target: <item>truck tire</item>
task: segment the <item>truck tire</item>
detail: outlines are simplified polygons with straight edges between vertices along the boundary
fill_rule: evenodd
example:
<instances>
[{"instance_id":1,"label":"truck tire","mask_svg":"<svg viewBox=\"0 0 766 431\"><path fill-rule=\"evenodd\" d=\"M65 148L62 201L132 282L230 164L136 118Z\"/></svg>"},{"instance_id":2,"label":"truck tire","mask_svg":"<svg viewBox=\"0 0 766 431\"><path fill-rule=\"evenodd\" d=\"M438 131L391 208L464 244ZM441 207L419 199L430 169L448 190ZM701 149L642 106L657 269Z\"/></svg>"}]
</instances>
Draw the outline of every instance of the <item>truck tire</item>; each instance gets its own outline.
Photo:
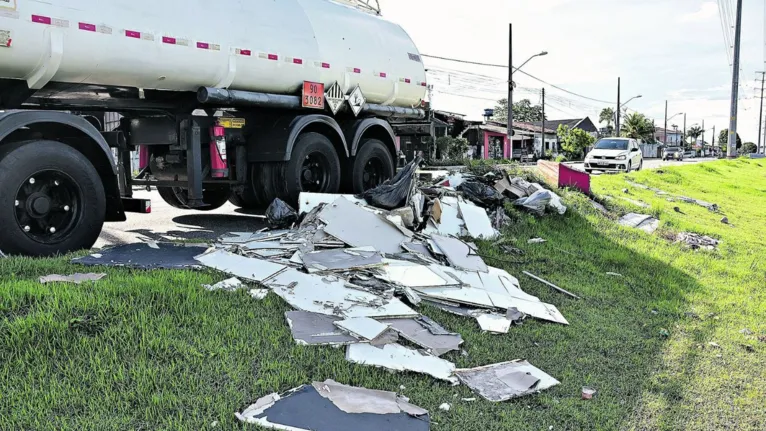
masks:
<instances>
[{"instance_id":1,"label":"truck tire","mask_svg":"<svg viewBox=\"0 0 766 431\"><path fill-rule=\"evenodd\" d=\"M352 162L353 164L351 171L352 191L353 194L360 194L381 184L394 176L394 163L391 155L384 143L376 139L371 139L363 141L361 148Z\"/></svg>"},{"instance_id":2,"label":"truck tire","mask_svg":"<svg viewBox=\"0 0 766 431\"><path fill-rule=\"evenodd\" d=\"M298 199L301 192L323 193L332 194L338 192L341 181L341 165L335 149L331 141L323 135L315 132L308 132L299 136L295 145L289 162L259 164L257 167L260 187L255 187L257 201L270 204L274 199L278 197L297 209Z\"/></svg>"},{"instance_id":3,"label":"truck tire","mask_svg":"<svg viewBox=\"0 0 766 431\"><path fill-rule=\"evenodd\" d=\"M158 192L163 200L171 206L180 209L189 209L201 211L211 211L217 209L226 204L229 199L231 194L229 188L219 188L203 189L203 201L208 206L197 208L191 208L187 205L188 201L187 189L175 187L157 187Z\"/></svg>"},{"instance_id":4,"label":"truck tire","mask_svg":"<svg viewBox=\"0 0 766 431\"><path fill-rule=\"evenodd\" d=\"M81 153L68 145L55 141L40 140L22 142L0 146L0 225L3 229L0 239L0 250L7 254L33 256L50 256L92 247L100 235L105 218L106 202L104 187L100 176L89 160Z\"/></svg>"}]
</instances>

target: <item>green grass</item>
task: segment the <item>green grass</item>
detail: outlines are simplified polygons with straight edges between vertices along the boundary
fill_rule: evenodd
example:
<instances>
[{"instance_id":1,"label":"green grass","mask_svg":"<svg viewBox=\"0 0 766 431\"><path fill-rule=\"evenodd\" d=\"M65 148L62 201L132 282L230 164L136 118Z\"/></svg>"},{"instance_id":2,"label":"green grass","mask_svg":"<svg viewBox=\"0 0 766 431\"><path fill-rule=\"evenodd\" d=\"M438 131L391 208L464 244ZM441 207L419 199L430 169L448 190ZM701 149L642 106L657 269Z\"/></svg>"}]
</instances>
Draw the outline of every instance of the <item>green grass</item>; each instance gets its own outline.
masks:
<instances>
[{"instance_id":1,"label":"green grass","mask_svg":"<svg viewBox=\"0 0 766 431\"><path fill-rule=\"evenodd\" d=\"M527 260L525 264L492 263L518 275L524 290L558 306L571 323L570 327L529 320L502 337L481 333L473 321L426 308L422 311L465 337L466 356L456 353L444 356L464 368L524 357L563 383L543 393L497 404L484 401L463 402L459 399L476 396L465 386L454 387L419 374L399 374L346 363L342 349L295 346L282 314L289 309L275 294L258 303L245 293L205 292L200 285L223 279L219 273L106 269L107 279L84 285L40 285L36 279L43 274L83 272L83 268L69 264L69 258L35 260L20 258L0 259L0 430L207 429L217 420L217 429L255 429L238 423L232 414L265 394L328 378L342 383L401 392L432 413L434 430L590 430L766 430L766 344L756 338L766 334L766 162L735 160L622 175L594 177L594 189L598 196L621 196L627 187L631 199L648 203L663 225L655 236L617 226L612 219L595 211L584 197L569 192L565 199L572 208L566 216L537 218L512 210L516 221L503 233L509 244L526 251L525 257L508 256L488 243L480 244L484 255ZM662 238L680 230L709 234L724 241L717 252L689 251ZM671 201L630 185L625 179L719 204L732 225L719 223L722 216L690 204ZM583 297L573 300L520 274L525 269ZM640 209L615 198L606 204L614 213ZM595 387L599 394L591 401L580 400L581 386ZM527 245L531 237L547 238L546 244ZM453 404L449 413L437 409L444 401ZM754 335L739 333L747 327Z\"/></svg>"}]
</instances>

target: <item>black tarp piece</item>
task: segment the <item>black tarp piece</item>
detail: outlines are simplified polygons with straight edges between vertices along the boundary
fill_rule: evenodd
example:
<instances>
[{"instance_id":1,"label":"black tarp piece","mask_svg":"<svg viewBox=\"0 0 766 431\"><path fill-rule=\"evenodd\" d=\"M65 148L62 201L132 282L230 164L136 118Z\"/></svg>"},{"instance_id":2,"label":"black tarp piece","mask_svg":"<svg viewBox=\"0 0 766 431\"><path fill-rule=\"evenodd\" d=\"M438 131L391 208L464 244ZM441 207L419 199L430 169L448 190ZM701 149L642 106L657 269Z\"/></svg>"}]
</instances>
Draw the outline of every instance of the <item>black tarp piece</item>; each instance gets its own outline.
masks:
<instances>
[{"instance_id":1,"label":"black tarp piece","mask_svg":"<svg viewBox=\"0 0 766 431\"><path fill-rule=\"evenodd\" d=\"M324 397L313 385L305 385L285 395L276 401L268 400L260 401L236 416L242 421L274 429L324 431L430 431L430 419L427 413L416 416L406 412L422 410L403 401L399 405L404 407L394 414L390 409L385 413L348 413L340 408L349 403ZM373 401L379 398L388 405L396 405L396 400L383 399L381 395L392 394L379 391L367 391L361 388L350 388L355 396L369 392L370 400L370 410L374 410L377 405ZM338 386L332 388L335 393Z\"/></svg>"},{"instance_id":2,"label":"black tarp piece","mask_svg":"<svg viewBox=\"0 0 766 431\"><path fill-rule=\"evenodd\" d=\"M298 220L298 213L289 205L280 199L276 198L266 210L266 215L268 222L271 227L276 229L281 228L288 228Z\"/></svg>"},{"instance_id":3,"label":"black tarp piece","mask_svg":"<svg viewBox=\"0 0 766 431\"><path fill-rule=\"evenodd\" d=\"M200 263L194 260L194 257L204 253L208 248L207 246L187 245L180 245L163 243L157 244L158 248L154 248L145 243L138 243L118 246L83 257L73 259L72 262L88 266L120 266L139 269L181 269L200 268Z\"/></svg>"}]
</instances>

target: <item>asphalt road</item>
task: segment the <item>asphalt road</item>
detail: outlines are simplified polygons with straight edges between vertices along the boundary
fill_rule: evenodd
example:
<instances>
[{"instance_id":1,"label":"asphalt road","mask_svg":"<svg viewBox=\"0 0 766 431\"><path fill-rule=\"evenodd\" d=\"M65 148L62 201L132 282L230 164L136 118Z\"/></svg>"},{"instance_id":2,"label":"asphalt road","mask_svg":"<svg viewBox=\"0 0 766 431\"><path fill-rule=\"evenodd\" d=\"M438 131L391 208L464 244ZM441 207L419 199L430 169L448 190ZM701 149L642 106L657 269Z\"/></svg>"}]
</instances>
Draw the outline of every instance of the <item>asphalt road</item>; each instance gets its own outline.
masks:
<instances>
[{"instance_id":1,"label":"asphalt road","mask_svg":"<svg viewBox=\"0 0 766 431\"><path fill-rule=\"evenodd\" d=\"M165 203L156 191L149 192L143 191L134 191L134 198L149 198L152 202L152 214L143 214L127 213L128 222L114 223L106 223L99 239L94 247L101 248L108 246L151 240L157 241L198 239L207 240L213 240L228 232L253 232L266 226L264 219L256 217L254 213L248 213L228 203L224 206L216 210L208 212L176 209Z\"/></svg>"},{"instance_id":2,"label":"asphalt road","mask_svg":"<svg viewBox=\"0 0 766 431\"><path fill-rule=\"evenodd\" d=\"M264 219L228 204L216 210L207 212L188 210L181 210L171 207L162 200L157 192L136 191L133 195L137 198L148 198L152 200L152 214L128 214L128 221L120 223L106 223L96 247L101 248L108 246L151 240L160 241L185 239L213 240L228 232L252 232L266 227ZM644 169L653 169L666 166L692 164L715 160L708 158L688 159L681 162L666 162L656 159L647 159L644 163ZM583 169L583 164L573 164L576 169Z\"/></svg>"},{"instance_id":3,"label":"asphalt road","mask_svg":"<svg viewBox=\"0 0 766 431\"><path fill-rule=\"evenodd\" d=\"M685 159L682 161L664 161L660 159L644 159L643 169L655 169L667 166L675 166L707 162L717 160L719 160L715 158L695 158L691 159ZM576 169L580 170L584 170L584 163L576 163L571 165ZM598 175L598 171L596 174Z\"/></svg>"}]
</instances>

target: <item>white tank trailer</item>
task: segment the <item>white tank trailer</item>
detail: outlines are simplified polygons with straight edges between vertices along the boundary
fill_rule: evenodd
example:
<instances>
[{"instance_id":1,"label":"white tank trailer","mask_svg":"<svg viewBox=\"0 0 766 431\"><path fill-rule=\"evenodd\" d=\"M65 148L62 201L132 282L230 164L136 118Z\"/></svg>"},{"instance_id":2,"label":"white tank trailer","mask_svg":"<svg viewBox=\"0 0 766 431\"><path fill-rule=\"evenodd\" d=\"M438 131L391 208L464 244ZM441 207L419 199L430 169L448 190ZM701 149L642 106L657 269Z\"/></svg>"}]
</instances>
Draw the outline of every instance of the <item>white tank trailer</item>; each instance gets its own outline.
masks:
<instances>
[{"instance_id":1,"label":"white tank trailer","mask_svg":"<svg viewBox=\"0 0 766 431\"><path fill-rule=\"evenodd\" d=\"M402 28L374 14L349 5L350 1L312 0L108 0L0 0L0 224L6 230L0 237L0 249L7 254L50 255L93 246L105 221L124 221L126 212L149 212L150 201L132 198L133 186L156 187L161 198L178 209L214 210L228 201L247 209L265 208L277 197L296 206L300 192L359 193L393 177L396 157L396 138L388 120L422 122L426 114L421 108L427 88L425 70L417 47ZM134 173L130 163L131 152L141 153L140 173ZM107 118L119 118L119 127L106 127Z\"/></svg>"}]
</instances>

